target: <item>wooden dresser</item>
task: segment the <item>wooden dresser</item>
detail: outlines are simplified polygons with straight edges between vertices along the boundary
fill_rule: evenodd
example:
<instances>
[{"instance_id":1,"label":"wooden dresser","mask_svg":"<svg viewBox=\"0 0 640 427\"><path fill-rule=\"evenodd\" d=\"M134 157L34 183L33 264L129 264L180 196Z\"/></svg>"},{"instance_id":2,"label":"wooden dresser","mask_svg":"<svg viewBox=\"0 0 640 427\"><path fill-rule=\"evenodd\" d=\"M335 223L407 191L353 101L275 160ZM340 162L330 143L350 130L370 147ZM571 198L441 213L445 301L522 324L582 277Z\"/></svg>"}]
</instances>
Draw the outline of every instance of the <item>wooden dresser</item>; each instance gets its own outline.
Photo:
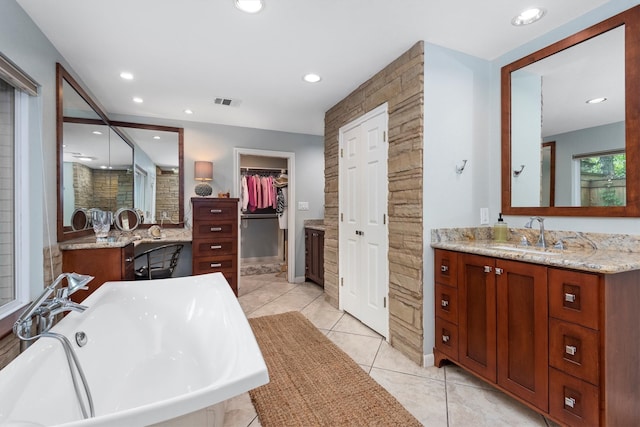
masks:
<instances>
[{"instance_id":1,"label":"wooden dresser","mask_svg":"<svg viewBox=\"0 0 640 427\"><path fill-rule=\"evenodd\" d=\"M236 295L238 295L238 198L215 198L195 197L191 199L193 216L192 255L192 265L193 275L217 272L222 272Z\"/></svg>"},{"instance_id":2,"label":"wooden dresser","mask_svg":"<svg viewBox=\"0 0 640 427\"><path fill-rule=\"evenodd\" d=\"M79 290L72 295L71 299L76 302L80 302L86 298L103 284L108 281L134 280L134 246L132 242L123 247L99 247L88 249L71 249L62 251L62 271L67 272L74 272L94 276L94 279L88 284L89 290Z\"/></svg>"}]
</instances>

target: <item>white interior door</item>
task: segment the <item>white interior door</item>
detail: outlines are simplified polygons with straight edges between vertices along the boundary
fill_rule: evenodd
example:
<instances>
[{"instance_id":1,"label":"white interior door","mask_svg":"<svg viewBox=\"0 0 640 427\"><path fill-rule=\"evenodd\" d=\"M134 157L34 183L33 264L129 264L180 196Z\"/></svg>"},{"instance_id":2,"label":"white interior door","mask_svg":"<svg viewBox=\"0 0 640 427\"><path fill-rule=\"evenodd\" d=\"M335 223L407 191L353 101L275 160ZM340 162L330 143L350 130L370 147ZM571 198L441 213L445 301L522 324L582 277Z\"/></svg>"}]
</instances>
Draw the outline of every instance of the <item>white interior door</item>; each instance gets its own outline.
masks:
<instances>
[{"instance_id":1,"label":"white interior door","mask_svg":"<svg viewBox=\"0 0 640 427\"><path fill-rule=\"evenodd\" d=\"M341 308L348 312L388 339L388 309L387 305L388 283L388 231L386 222L388 190L387 166L388 148L386 140L387 126L387 111L384 105L341 129L340 188L340 273L341 281L340 296Z\"/></svg>"}]
</instances>

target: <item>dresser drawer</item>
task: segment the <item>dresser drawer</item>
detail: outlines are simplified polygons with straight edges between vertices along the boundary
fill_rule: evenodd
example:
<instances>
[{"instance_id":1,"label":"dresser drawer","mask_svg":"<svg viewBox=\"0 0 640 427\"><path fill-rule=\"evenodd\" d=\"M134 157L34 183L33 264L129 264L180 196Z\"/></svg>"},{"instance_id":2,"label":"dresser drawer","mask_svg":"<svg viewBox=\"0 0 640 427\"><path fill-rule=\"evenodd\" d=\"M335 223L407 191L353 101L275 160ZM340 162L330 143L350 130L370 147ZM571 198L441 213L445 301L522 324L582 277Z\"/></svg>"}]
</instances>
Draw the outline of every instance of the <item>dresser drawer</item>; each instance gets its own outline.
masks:
<instances>
[{"instance_id":1,"label":"dresser drawer","mask_svg":"<svg viewBox=\"0 0 640 427\"><path fill-rule=\"evenodd\" d=\"M237 238L217 237L212 237L210 238L202 238L192 242L192 255L194 258L203 257L207 257L232 254L237 253Z\"/></svg>"},{"instance_id":2,"label":"dresser drawer","mask_svg":"<svg viewBox=\"0 0 640 427\"><path fill-rule=\"evenodd\" d=\"M549 361L550 365L564 372L572 375L595 385L599 385L599 334L597 331L574 324L551 318L549 326Z\"/></svg>"},{"instance_id":3,"label":"dresser drawer","mask_svg":"<svg viewBox=\"0 0 640 427\"><path fill-rule=\"evenodd\" d=\"M552 417L570 426L597 426L599 423L599 389L593 385L561 372L550 367L549 374L549 412Z\"/></svg>"},{"instance_id":4,"label":"dresser drawer","mask_svg":"<svg viewBox=\"0 0 640 427\"><path fill-rule=\"evenodd\" d=\"M457 287L457 253L438 249L436 249L434 256L435 278L436 283L440 283L448 286Z\"/></svg>"},{"instance_id":5,"label":"dresser drawer","mask_svg":"<svg viewBox=\"0 0 640 427\"><path fill-rule=\"evenodd\" d=\"M237 267L236 262L236 256L229 254L230 255L213 256L193 258L193 275L218 272L229 273L234 273Z\"/></svg>"},{"instance_id":6,"label":"dresser drawer","mask_svg":"<svg viewBox=\"0 0 640 427\"><path fill-rule=\"evenodd\" d=\"M598 293L599 275L555 269L548 269L549 291L549 315L553 317L582 325L594 329L598 329L599 303Z\"/></svg>"},{"instance_id":7,"label":"dresser drawer","mask_svg":"<svg viewBox=\"0 0 640 427\"><path fill-rule=\"evenodd\" d=\"M193 230L193 239L209 239L213 237L237 237L237 223L226 221L215 222L207 221L194 221Z\"/></svg>"},{"instance_id":8,"label":"dresser drawer","mask_svg":"<svg viewBox=\"0 0 640 427\"><path fill-rule=\"evenodd\" d=\"M435 283L435 315L453 324L458 325L458 300L457 289L453 287L440 284L441 283Z\"/></svg>"},{"instance_id":9,"label":"dresser drawer","mask_svg":"<svg viewBox=\"0 0 640 427\"><path fill-rule=\"evenodd\" d=\"M232 219L238 217L238 206L237 202L214 201L206 200L202 201L196 199L193 204L193 218L197 218L198 220L213 221L224 219ZM235 200L234 198L229 200Z\"/></svg>"},{"instance_id":10,"label":"dresser drawer","mask_svg":"<svg viewBox=\"0 0 640 427\"><path fill-rule=\"evenodd\" d=\"M458 360L458 351L459 347L458 340L458 329L457 325L446 321L440 318L436 317L435 322L435 345L438 350L449 356L454 360Z\"/></svg>"}]
</instances>

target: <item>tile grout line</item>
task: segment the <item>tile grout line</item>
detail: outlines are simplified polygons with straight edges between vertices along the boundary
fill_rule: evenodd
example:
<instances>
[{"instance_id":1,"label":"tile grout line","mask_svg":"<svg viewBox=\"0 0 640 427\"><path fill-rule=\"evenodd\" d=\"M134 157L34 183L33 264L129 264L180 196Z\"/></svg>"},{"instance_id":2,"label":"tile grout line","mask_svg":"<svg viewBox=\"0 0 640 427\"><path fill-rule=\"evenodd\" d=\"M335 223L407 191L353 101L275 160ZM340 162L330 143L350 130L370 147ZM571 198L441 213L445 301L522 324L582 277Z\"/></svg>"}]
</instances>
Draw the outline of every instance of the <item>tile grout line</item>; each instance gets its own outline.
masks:
<instances>
[{"instance_id":1,"label":"tile grout line","mask_svg":"<svg viewBox=\"0 0 640 427\"><path fill-rule=\"evenodd\" d=\"M447 373L446 366L441 369L444 369L444 389L445 401L446 415L446 419L447 427L451 426L450 425L449 415L448 400L448 392Z\"/></svg>"}]
</instances>

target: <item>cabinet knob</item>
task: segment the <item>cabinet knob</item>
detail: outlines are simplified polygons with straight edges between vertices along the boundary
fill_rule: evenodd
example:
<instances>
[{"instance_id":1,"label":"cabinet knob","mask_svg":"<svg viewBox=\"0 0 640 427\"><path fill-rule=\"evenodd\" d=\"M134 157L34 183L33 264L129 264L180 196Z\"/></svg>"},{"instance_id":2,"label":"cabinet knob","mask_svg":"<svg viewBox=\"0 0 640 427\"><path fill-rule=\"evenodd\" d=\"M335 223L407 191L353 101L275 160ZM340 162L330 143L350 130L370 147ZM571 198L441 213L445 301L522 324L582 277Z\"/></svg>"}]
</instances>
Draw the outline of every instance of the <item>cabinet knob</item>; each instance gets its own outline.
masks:
<instances>
[{"instance_id":1,"label":"cabinet knob","mask_svg":"<svg viewBox=\"0 0 640 427\"><path fill-rule=\"evenodd\" d=\"M131 257L127 257L126 259L125 257L125 262L129 263L133 261L135 259Z\"/></svg>"},{"instance_id":2,"label":"cabinet knob","mask_svg":"<svg viewBox=\"0 0 640 427\"><path fill-rule=\"evenodd\" d=\"M221 249L222 247L222 245L211 245L210 248L212 250Z\"/></svg>"},{"instance_id":3,"label":"cabinet knob","mask_svg":"<svg viewBox=\"0 0 640 427\"><path fill-rule=\"evenodd\" d=\"M444 299L442 299L441 302L441 306L443 307L447 307L449 305L449 301Z\"/></svg>"},{"instance_id":4,"label":"cabinet knob","mask_svg":"<svg viewBox=\"0 0 640 427\"><path fill-rule=\"evenodd\" d=\"M222 231L222 227L211 227L210 230L212 232L217 232Z\"/></svg>"},{"instance_id":5,"label":"cabinet knob","mask_svg":"<svg viewBox=\"0 0 640 427\"><path fill-rule=\"evenodd\" d=\"M214 268L219 268L223 265L220 263L213 263L209 265L211 266L209 267Z\"/></svg>"},{"instance_id":6,"label":"cabinet knob","mask_svg":"<svg viewBox=\"0 0 640 427\"><path fill-rule=\"evenodd\" d=\"M486 266L485 264L484 268L484 272L487 273L491 272L492 271L492 267L490 266Z\"/></svg>"},{"instance_id":7,"label":"cabinet knob","mask_svg":"<svg viewBox=\"0 0 640 427\"><path fill-rule=\"evenodd\" d=\"M449 335L442 335L442 341L443 343L447 343L450 339Z\"/></svg>"},{"instance_id":8,"label":"cabinet knob","mask_svg":"<svg viewBox=\"0 0 640 427\"><path fill-rule=\"evenodd\" d=\"M212 209L211 208L210 213L214 214L218 214L223 212L222 211L221 209Z\"/></svg>"},{"instance_id":9,"label":"cabinet knob","mask_svg":"<svg viewBox=\"0 0 640 427\"><path fill-rule=\"evenodd\" d=\"M574 303L576 300L576 295L574 294L569 293L565 293L564 296L565 301L568 302Z\"/></svg>"},{"instance_id":10,"label":"cabinet knob","mask_svg":"<svg viewBox=\"0 0 640 427\"><path fill-rule=\"evenodd\" d=\"M441 272L447 272L449 269L449 267L445 265L441 265L440 270L441 268Z\"/></svg>"},{"instance_id":11,"label":"cabinet knob","mask_svg":"<svg viewBox=\"0 0 640 427\"><path fill-rule=\"evenodd\" d=\"M572 408L574 408L576 401L574 398L570 397L566 397L565 396L564 401L565 406Z\"/></svg>"},{"instance_id":12,"label":"cabinet knob","mask_svg":"<svg viewBox=\"0 0 640 427\"><path fill-rule=\"evenodd\" d=\"M565 348L565 353L569 354L569 355L573 356L575 355L577 351L577 347L576 346L566 345Z\"/></svg>"},{"instance_id":13,"label":"cabinet knob","mask_svg":"<svg viewBox=\"0 0 640 427\"><path fill-rule=\"evenodd\" d=\"M505 271L501 268L496 268L495 270L495 274L498 275L502 275L504 272Z\"/></svg>"}]
</instances>

